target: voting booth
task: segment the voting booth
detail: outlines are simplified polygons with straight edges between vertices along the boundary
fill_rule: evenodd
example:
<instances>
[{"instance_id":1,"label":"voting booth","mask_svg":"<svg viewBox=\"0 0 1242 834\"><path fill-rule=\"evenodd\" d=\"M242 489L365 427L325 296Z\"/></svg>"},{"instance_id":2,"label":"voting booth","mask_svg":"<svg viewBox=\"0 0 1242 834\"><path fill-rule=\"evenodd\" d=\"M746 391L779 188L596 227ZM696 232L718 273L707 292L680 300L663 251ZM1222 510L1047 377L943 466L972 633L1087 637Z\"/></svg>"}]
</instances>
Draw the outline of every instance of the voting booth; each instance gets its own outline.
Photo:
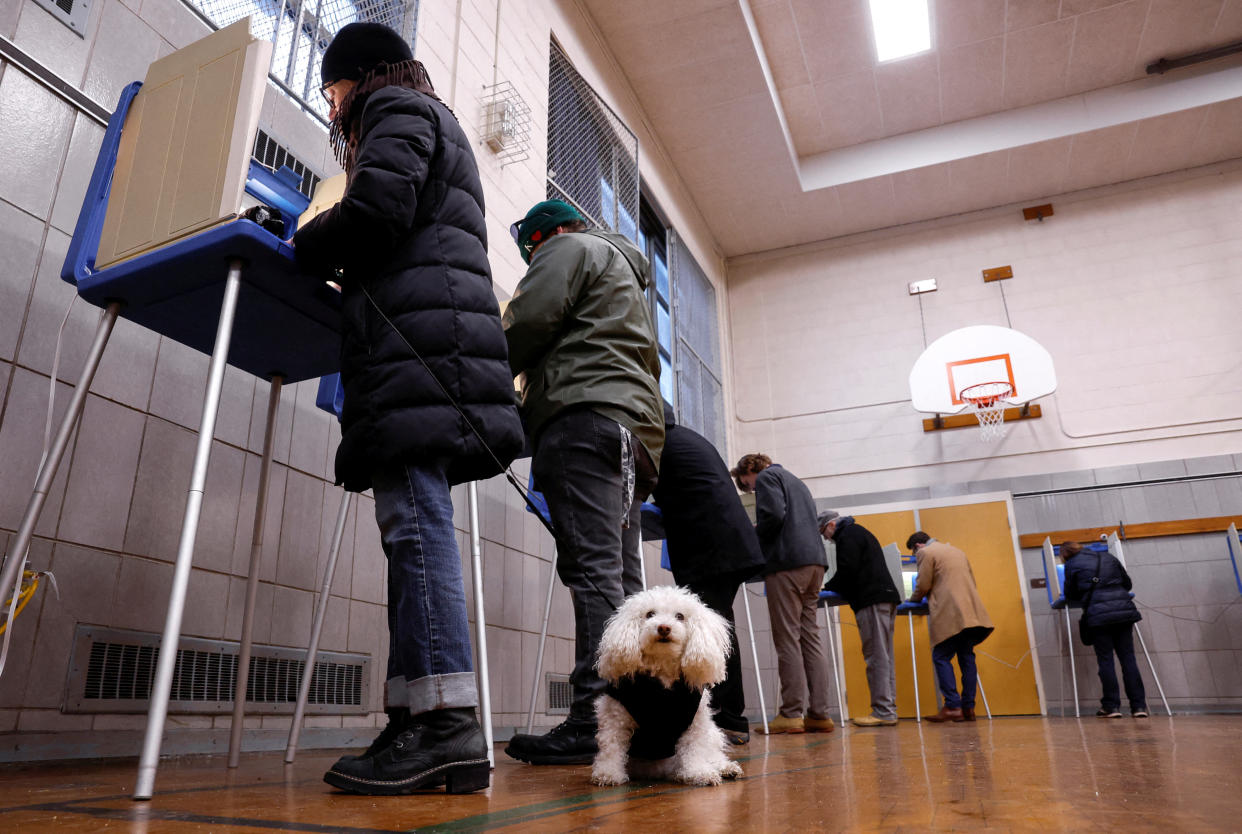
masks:
<instances>
[{"instance_id":1,"label":"voting booth","mask_svg":"<svg viewBox=\"0 0 1242 834\"><path fill-rule=\"evenodd\" d=\"M1080 707L1073 642L1076 630L1071 623L1069 613L1070 608L1079 609L1083 607L1081 601L1069 601L1065 595L1065 566L1061 559L1060 546L1052 544L1047 536L1042 543L1041 552L1047 592L1050 608L1063 611L1066 641L1066 652L1069 656L1075 711L1075 718L1080 717ZM1123 543L1117 532L1107 534L1103 541L1084 544L1080 558L1090 558L1090 554L1110 554L1126 567ZM1147 648L1139 624L1135 622L1134 630L1167 714L1172 716L1162 685ZM1132 600L1135 595L1132 591L1129 595Z\"/></svg>"},{"instance_id":2,"label":"voting booth","mask_svg":"<svg viewBox=\"0 0 1242 834\"><path fill-rule=\"evenodd\" d=\"M210 355L196 450L181 531L134 798L147 800L152 795L213 437L226 363L271 382L237 682L229 764L235 765L240 742L268 476L280 386L337 371L340 321L339 293L324 282L300 273L285 242L308 200L296 190L300 177L263 168L251 160L272 45L252 37L246 18L151 64L144 80L126 87L108 124L61 274L85 301L101 308L99 323L80 376L5 561L0 584L9 585L19 573L36 524L118 316ZM250 205L266 204L283 221L274 231L241 216Z\"/></svg>"}]
</instances>

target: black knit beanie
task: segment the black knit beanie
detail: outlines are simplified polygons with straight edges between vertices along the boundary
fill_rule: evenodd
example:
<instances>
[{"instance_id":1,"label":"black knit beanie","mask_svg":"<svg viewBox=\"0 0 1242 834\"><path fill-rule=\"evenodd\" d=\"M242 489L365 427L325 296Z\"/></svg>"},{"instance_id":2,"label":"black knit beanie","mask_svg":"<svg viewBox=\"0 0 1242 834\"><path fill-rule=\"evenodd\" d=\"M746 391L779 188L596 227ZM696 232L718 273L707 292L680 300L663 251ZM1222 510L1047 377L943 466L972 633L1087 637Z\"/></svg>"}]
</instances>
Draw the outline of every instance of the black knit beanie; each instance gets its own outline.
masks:
<instances>
[{"instance_id":1,"label":"black knit beanie","mask_svg":"<svg viewBox=\"0 0 1242 834\"><path fill-rule=\"evenodd\" d=\"M326 84L342 80L359 80L371 70L382 64L394 65L412 59L412 52L408 44L392 29L382 24L370 22L356 22L343 27L335 36L324 53L321 68L321 80Z\"/></svg>"}]
</instances>

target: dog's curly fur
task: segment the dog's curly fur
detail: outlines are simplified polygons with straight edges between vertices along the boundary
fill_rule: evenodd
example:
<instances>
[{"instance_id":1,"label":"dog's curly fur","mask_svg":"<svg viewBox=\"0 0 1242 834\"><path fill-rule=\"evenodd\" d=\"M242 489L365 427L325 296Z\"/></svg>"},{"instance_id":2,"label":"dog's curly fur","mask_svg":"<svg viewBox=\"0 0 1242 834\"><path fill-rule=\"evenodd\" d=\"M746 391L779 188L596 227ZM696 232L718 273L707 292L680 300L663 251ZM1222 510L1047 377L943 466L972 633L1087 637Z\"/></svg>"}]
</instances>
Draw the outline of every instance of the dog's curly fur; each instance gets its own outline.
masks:
<instances>
[{"instance_id":1,"label":"dog's curly fur","mask_svg":"<svg viewBox=\"0 0 1242 834\"><path fill-rule=\"evenodd\" d=\"M598 753L595 759L591 779L599 785L621 785L633 777L669 779L693 785L718 785L724 779L742 775L741 766L726 757L726 737L712 720L709 687L725 679L729 640L729 623L689 591L675 586L659 586L630 596L608 621L599 648L597 668L602 678L613 684L637 674L648 674L668 689L679 679L703 695L691 724L676 742L674 756L656 761L629 759L630 741L638 725L623 705L606 693L596 699Z\"/></svg>"}]
</instances>

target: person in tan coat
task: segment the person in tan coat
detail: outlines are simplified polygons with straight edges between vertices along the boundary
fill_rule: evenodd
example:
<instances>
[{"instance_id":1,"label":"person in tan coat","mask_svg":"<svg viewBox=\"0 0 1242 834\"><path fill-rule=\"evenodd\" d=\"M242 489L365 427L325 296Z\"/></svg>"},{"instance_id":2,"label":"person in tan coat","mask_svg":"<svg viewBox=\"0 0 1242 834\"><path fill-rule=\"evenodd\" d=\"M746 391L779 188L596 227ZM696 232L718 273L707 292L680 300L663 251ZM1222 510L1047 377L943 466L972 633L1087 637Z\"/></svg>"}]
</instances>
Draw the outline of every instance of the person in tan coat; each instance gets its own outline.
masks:
<instances>
[{"instance_id":1,"label":"person in tan coat","mask_svg":"<svg viewBox=\"0 0 1242 834\"><path fill-rule=\"evenodd\" d=\"M932 723L974 721L977 678L974 647L988 637L994 628L979 596L969 561L962 550L933 539L925 532L917 531L908 538L907 547L917 557L918 581L909 601L917 604L927 597L929 607L928 628L937 678L943 697L943 706L936 715L925 717ZM956 656L961 672L961 693L959 697L951 661Z\"/></svg>"}]
</instances>

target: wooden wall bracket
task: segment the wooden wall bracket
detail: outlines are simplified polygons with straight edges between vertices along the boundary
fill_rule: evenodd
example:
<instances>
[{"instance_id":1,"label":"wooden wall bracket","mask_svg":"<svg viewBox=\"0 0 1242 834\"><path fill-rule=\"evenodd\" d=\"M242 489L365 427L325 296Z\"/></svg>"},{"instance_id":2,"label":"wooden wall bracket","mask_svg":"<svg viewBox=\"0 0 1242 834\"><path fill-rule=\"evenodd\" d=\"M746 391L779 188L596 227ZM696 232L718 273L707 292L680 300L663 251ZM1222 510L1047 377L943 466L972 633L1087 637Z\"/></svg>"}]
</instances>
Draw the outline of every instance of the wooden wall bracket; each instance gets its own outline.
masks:
<instances>
[{"instance_id":1,"label":"wooden wall bracket","mask_svg":"<svg viewBox=\"0 0 1242 834\"><path fill-rule=\"evenodd\" d=\"M1021 548L1036 548L1041 546L1045 538L1050 538L1055 545L1065 541L1077 541L1088 544L1116 531L1122 540L1156 537L1225 532L1231 523L1242 526L1242 516L1224 516L1186 519L1167 521L1126 524L1122 521L1115 525L1023 534L1018 537Z\"/></svg>"},{"instance_id":2,"label":"wooden wall bracket","mask_svg":"<svg viewBox=\"0 0 1242 834\"><path fill-rule=\"evenodd\" d=\"M978 426L977 416L970 412L946 416L938 414L934 417L923 419L923 431L927 432L971 426ZM1026 419L1039 418L1043 415L1039 404L1026 403L1021 406L1016 406L1005 409L1004 421L1008 423Z\"/></svg>"}]
</instances>

